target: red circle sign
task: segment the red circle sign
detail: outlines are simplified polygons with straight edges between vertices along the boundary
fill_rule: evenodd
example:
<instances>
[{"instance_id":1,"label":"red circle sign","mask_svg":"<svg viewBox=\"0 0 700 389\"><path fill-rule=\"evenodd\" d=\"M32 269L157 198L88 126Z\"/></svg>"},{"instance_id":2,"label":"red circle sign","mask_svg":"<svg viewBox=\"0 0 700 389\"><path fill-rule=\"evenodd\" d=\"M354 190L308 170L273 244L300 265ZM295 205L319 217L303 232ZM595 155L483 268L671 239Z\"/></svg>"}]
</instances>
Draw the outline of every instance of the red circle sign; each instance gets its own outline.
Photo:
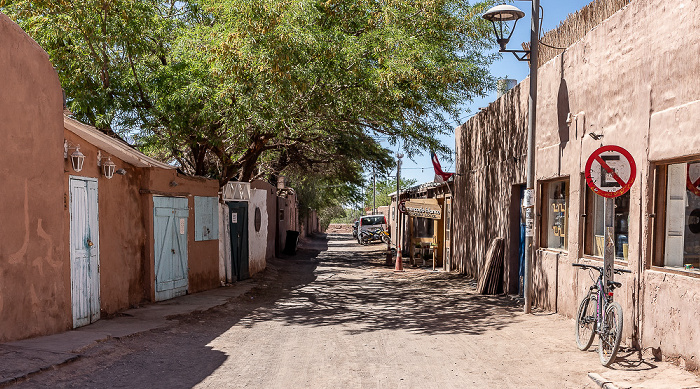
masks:
<instances>
[{"instance_id":1,"label":"red circle sign","mask_svg":"<svg viewBox=\"0 0 700 389\"><path fill-rule=\"evenodd\" d=\"M398 208L400 212L406 214L407 212L405 205L406 200L401 200L399 204Z\"/></svg>"},{"instance_id":2,"label":"red circle sign","mask_svg":"<svg viewBox=\"0 0 700 389\"><path fill-rule=\"evenodd\" d=\"M687 163L687 189L696 195L700 197L700 164L694 163Z\"/></svg>"},{"instance_id":3,"label":"red circle sign","mask_svg":"<svg viewBox=\"0 0 700 389\"><path fill-rule=\"evenodd\" d=\"M635 179L636 175L636 166L634 160L629 152L620 146L608 145L600 148L593 152L586 162L585 171L585 176L588 186L597 194L604 197L611 198L621 196L629 190Z\"/></svg>"}]
</instances>

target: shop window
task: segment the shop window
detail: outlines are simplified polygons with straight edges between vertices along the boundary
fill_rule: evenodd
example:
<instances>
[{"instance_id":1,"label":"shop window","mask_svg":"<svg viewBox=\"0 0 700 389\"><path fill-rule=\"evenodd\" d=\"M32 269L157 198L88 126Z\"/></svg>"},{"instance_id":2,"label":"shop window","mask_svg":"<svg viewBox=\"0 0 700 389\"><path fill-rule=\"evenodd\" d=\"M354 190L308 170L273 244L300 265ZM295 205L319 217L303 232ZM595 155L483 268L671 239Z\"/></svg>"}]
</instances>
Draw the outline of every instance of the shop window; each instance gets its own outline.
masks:
<instances>
[{"instance_id":1,"label":"shop window","mask_svg":"<svg viewBox=\"0 0 700 389\"><path fill-rule=\"evenodd\" d=\"M568 228L568 202L569 196L568 192L569 186L568 180L546 182L542 186L542 192L544 197L541 203L543 208L542 213L541 246L548 248L562 250L567 250L568 244L567 234Z\"/></svg>"},{"instance_id":2,"label":"shop window","mask_svg":"<svg viewBox=\"0 0 700 389\"><path fill-rule=\"evenodd\" d=\"M585 254L600 257L604 257L604 230L605 232L604 208L605 198L596 194L586 185L586 191L585 212L586 216L585 233ZM615 259L620 260L628 260L628 235L630 191L614 199L614 219Z\"/></svg>"},{"instance_id":3,"label":"shop window","mask_svg":"<svg viewBox=\"0 0 700 389\"><path fill-rule=\"evenodd\" d=\"M662 211L657 216L657 240L656 265L698 272L700 267L700 161L690 161L692 162L666 165L660 167L658 172L657 209Z\"/></svg>"},{"instance_id":4,"label":"shop window","mask_svg":"<svg viewBox=\"0 0 700 389\"><path fill-rule=\"evenodd\" d=\"M414 236L417 238L432 238L434 235L434 220L428 218L414 217Z\"/></svg>"}]
</instances>

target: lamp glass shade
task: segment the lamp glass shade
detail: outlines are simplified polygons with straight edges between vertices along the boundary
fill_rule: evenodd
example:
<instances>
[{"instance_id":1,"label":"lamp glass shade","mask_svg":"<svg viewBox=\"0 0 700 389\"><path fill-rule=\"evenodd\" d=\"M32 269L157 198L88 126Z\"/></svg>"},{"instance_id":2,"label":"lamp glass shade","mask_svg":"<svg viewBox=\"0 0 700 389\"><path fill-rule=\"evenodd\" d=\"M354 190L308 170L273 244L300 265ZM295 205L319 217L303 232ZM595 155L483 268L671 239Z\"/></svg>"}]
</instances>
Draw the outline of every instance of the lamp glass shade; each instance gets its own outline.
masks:
<instances>
[{"instance_id":1,"label":"lamp glass shade","mask_svg":"<svg viewBox=\"0 0 700 389\"><path fill-rule=\"evenodd\" d=\"M79 172L82 170L85 158L85 155L79 150L79 146L77 146L75 151L71 154L71 162L73 169L75 172Z\"/></svg>"},{"instance_id":2,"label":"lamp glass shade","mask_svg":"<svg viewBox=\"0 0 700 389\"><path fill-rule=\"evenodd\" d=\"M502 21L510 21L517 20L524 17L525 13L516 7L511 5L499 5L491 8L481 16L485 19L493 22Z\"/></svg>"},{"instance_id":3,"label":"lamp glass shade","mask_svg":"<svg viewBox=\"0 0 700 389\"><path fill-rule=\"evenodd\" d=\"M111 161L111 158L107 158L109 159L103 164L103 170L104 174L107 179L111 179L115 173L116 167L115 163Z\"/></svg>"}]
</instances>

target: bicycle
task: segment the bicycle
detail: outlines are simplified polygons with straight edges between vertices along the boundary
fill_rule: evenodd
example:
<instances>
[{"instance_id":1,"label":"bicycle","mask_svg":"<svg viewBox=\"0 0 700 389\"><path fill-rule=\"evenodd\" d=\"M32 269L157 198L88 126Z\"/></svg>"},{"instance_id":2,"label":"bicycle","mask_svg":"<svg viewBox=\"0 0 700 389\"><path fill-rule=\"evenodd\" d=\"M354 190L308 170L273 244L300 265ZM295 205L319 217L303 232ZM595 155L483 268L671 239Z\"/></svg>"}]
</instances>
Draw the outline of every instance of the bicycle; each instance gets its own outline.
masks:
<instances>
[{"instance_id":1,"label":"bicycle","mask_svg":"<svg viewBox=\"0 0 700 389\"><path fill-rule=\"evenodd\" d=\"M591 270L597 270L599 275L594 284L589 289L587 296L582 299L577 312L576 323L576 342L579 349L585 352L591 345L597 332L599 339L599 357L602 365L607 367L615 358L618 351L622 335L623 321L623 310L619 303L613 301L613 290L622 286L620 282L608 281L609 292L604 296L603 279L604 267L574 263L573 266ZM631 273L631 271L622 269L613 269L614 274Z\"/></svg>"}]
</instances>

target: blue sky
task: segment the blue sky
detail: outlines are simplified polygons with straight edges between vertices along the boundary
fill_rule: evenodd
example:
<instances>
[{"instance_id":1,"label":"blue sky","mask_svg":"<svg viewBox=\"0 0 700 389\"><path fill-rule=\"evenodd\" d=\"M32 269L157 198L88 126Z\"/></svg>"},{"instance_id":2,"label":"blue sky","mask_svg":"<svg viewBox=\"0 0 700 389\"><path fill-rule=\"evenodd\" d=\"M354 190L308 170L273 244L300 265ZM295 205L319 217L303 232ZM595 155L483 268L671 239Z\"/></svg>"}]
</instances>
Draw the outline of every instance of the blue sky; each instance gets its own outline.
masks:
<instances>
[{"instance_id":1,"label":"blue sky","mask_svg":"<svg viewBox=\"0 0 700 389\"><path fill-rule=\"evenodd\" d=\"M591 0L540 0L540 4L543 9L542 29L543 33L556 27L570 14L575 12L591 2ZM490 69L492 74L495 78L507 78L516 79L519 83L526 78L529 72L528 63L517 61L511 53L503 53L502 58L492 64ZM429 155L427 153L422 156L417 156L414 162L405 158L402 168L402 177L412 178L421 183L432 181L434 177L434 173ZM527 1L516 1L511 3L527 14L523 19L519 20L508 47L510 49L520 49L521 42L527 42L530 38L530 15L531 3ZM481 107L485 107L496 99L496 93L494 89L486 98L474 100L471 104L466 104L464 112L461 116L463 123ZM454 151L455 142L453 133L440 139ZM454 172L454 161L441 160L443 171ZM498 49L494 43L494 53Z\"/></svg>"}]
</instances>

